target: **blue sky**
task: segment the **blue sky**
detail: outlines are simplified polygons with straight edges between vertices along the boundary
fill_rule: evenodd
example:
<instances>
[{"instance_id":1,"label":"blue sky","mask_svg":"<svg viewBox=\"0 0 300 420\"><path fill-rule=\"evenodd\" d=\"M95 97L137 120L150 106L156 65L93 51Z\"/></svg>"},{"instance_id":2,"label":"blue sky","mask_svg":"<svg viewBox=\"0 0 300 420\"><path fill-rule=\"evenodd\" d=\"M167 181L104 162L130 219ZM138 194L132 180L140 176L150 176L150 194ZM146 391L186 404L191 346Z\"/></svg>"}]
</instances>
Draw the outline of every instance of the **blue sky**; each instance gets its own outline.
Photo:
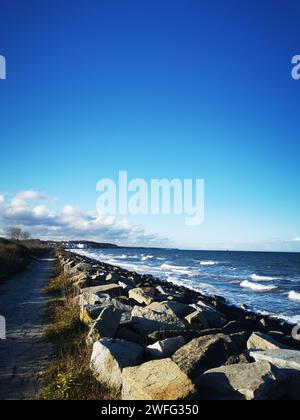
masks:
<instances>
[{"instance_id":1,"label":"blue sky","mask_svg":"<svg viewBox=\"0 0 300 420\"><path fill-rule=\"evenodd\" d=\"M1 146L0 187L0 218L3 231L8 224L18 224L43 237L76 236L141 245L159 244L186 248L284 250L300 250L300 238L299 153L300 149L298 133L300 82L291 78L291 58L300 52L300 36L299 31L300 5L298 0L248 0L186 1L76 0L0 0L0 53L7 58L7 80L0 82L0 142ZM97 197L96 184L101 177L116 177L121 169L127 170L131 178L204 178L206 183L205 203L206 215L204 224L193 228L185 226L179 217L130 217L126 220L99 220L94 224L91 214L95 209Z\"/></svg>"}]
</instances>

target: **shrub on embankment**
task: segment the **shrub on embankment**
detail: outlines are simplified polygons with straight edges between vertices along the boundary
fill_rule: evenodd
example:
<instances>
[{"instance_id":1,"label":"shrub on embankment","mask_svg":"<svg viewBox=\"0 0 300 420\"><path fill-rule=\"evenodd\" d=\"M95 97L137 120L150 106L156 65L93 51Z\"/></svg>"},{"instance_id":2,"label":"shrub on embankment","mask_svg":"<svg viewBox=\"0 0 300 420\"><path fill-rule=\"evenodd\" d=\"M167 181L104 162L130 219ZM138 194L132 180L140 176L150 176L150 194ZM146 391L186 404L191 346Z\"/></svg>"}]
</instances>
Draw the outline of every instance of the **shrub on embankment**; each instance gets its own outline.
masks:
<instances>
[{"instance_id":1,"label":"shrub on embankment","mask_svg":"<svg viewBox=\"0 0 300 420\"><path fill-rule=\"evenodd\" d=\"M36 240L19 241L13 240L9 240L0 238L0 281L25 269L28 264L35 258L41 255L49 249L49 246L44 242Z\"/></svg>"}]
</instances>

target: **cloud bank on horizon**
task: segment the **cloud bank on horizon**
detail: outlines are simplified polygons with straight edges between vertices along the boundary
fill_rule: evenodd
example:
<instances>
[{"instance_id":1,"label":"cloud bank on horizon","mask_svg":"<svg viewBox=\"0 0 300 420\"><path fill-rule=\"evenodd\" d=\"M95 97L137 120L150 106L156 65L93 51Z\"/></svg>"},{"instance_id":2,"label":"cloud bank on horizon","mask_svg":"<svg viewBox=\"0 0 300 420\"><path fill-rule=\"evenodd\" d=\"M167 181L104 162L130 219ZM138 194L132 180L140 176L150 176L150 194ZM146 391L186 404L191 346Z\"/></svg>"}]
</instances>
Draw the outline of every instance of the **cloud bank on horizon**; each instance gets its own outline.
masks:
<instances>
[{"instance_id":1,"label":"cloud bank on horizon","mask_svg":"<svg viewBox=\"0 0 300 420\"><path fill-rule=\"evenodd\" d=\"M108 216L103 216L94 211L83 211L77 208L67 205L58 210L51 210L48 203L54 200L45 194L32 190L27 190L17 193L7 201L7 194L0 194L0 235L5 236L7 227L12 226L18 226L26 230L34 237L47 240L94 240L100 242L113 242L121 245L142 246L146 244L149 246L162 246L166 240L151 232L148 232L141 227L129 224L126 219L118 220L114 217Z\"/></svg>"},{"instance_id":2,"label":"cloud bank on horizon","mask_svg":"<svg viewBox=\"0 0 300 420\"><path fill-rule=\"evenodd\" d=\"M119 221L116 217L100 215L97 211L84 211L70 205L66 205L56 210L51 210L50 205L56 200L43 193L29 189L20 192L14 195L8 194L0 194L0 236L5 236L7 228L11 226L17 226L29 232L32 237L48 240L92 240L100 242L111 242L126 246L170 247L170 240L162 237L155 233L149 232L140 226L130 224L125 218ZM300 244L300 235L290 239L283 240L277 239L270 242L255 244L220 244L199 244L199 249L211 249L254 250L271 251L278 250L280 245L284 251L296 251L292 245ZM282 243L288 245L283 248Z\"/></svg>"}]
</instances>

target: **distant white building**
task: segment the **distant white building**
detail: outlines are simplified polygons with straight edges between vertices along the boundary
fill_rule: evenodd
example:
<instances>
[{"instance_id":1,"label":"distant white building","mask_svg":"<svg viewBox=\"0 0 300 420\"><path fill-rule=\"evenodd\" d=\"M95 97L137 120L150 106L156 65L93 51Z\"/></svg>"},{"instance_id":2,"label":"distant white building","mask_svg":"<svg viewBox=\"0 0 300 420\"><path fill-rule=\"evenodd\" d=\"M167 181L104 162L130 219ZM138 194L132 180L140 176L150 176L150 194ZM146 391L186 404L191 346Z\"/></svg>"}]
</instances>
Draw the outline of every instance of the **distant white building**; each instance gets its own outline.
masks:
<instances>
[{"instance_id":1,"label":"distant white building","mask_svg":"<svg viewBox=\"0 0 300 420\"><path fill-rule=\"evenodd\" d=\"M64 242L63 245L66 249L87 249L88 247L88 245L84 243L78 243L68 242Z\"/></svg>"},{"instance_id":2,"label":"distant white building","mask_svg":"<svg viewBox=\"0 0 300 420\"><path fill-rule=\"evenodd\" d=\"M80 249L87 249L87 244L77 244L77 248Z\"/></svg>"}]
</instances>

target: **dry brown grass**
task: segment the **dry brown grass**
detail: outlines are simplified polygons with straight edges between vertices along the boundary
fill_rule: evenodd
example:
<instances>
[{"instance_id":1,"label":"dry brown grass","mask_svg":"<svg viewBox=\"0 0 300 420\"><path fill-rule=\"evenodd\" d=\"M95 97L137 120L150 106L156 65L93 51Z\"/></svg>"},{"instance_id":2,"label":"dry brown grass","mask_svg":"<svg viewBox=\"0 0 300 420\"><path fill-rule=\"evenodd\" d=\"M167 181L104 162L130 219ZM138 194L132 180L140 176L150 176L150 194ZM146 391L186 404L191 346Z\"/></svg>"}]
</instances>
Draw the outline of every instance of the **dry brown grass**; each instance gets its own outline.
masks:
<instances>
[{"instance_id":1,"label":"dry brown grass","mask_svg":"<svg viewBox=\"0 0 300 420\"><path fill-rule=\"evenodd\" d=\"M0 238L0 281L25 269L30 262L36 257L41 255L50 249L47 245L39 241L16 241Z\"/></svg>"},{"instance_id":2,"label":"dry brown grass","mask_svg":"<svg viewBox=\"0 0 300 420\"><path fill-rule=\"evenodd\" d=\"M53 295L55 293L55 298L49 301L46 319L47 329L45 335L46 340L52 343L54 348L54 356L49 365L44 378L45 385L39 399L48 400L114 400L118 399L118 395L113 390L109 390L100 383L95 380L89 367L91 351L86 345L85 341L87 333L86 327L79 321L79 311L78 307L74 302L74 298L71 286L73 279L59 272L59 267L55 276L47 287L47 291Z\"/></svg>"}]
</instances>

